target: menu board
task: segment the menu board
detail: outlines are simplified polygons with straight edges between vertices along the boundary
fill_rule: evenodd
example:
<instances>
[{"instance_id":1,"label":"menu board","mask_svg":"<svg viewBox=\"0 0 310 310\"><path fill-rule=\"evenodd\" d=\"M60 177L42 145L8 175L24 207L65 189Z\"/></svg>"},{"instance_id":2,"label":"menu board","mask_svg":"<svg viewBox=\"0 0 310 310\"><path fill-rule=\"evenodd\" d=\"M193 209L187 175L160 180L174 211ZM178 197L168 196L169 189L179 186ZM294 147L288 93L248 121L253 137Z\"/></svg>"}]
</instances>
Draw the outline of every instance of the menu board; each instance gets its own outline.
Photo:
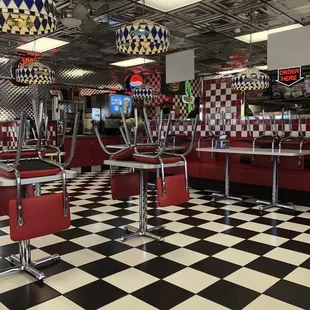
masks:
<instances>
[{"instance_id":1,"label":"menu board","mask_svg":"<svg viewBox=\"0 0 310 310\"><path fill-rule=\"evenodd\" d=\"M120 109L122 109L125 114L130 114L132 110L132 101L131 97L127 96L119 95L110 95L110 113L113 114L120 114Z\"/></svg>"}]
</instances>

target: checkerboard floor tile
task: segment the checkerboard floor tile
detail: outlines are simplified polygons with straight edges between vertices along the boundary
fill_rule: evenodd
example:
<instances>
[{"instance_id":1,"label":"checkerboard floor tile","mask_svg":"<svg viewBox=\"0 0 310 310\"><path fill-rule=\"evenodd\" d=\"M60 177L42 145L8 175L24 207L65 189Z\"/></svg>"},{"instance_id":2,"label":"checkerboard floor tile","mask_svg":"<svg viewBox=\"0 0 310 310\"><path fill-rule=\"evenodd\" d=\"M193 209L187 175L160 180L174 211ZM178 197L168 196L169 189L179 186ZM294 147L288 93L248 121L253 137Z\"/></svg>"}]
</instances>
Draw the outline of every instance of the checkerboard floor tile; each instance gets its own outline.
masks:
<instances>
[{"instance_id":1,"label":"checkerboard floor tile","mask_svg":"<svg viewBox=\"0 0 310 310\"><path fill-rule=\"evenodd\" d=\"M71 204L72 222L70 229L53 235L35 239L32 243L32 255L34 259L56 253L62 255L62 260L43 269L47 277L42 283L27 274L13 274L0 278L0 309L22 310L26 309L39 310L59 309L63 310L94 309L117 310L127 307L140 310L233 309L310 309L310 206L308 200L294 212L277 209L259 211L252 198L247 196L243 202L222 200L215 203L210 201L210 191L191 188L192 198L187 204L160 209L156 208L156 191L149 190L148 225L166 225L166 230L162 233L166 240L162 243L146 238L135 239L122 243L119 238L124 234L123 226L127 224L137 226L138 214L138 196L126 200L112 201L110 194L109 172L85 173L68 183ZM0 217L0 269L11 266L4 258L18 251L18 245L9 239L8 217ZM42 187L45 194L61 190L60 182Z\"/></svg>"}]
</instances>

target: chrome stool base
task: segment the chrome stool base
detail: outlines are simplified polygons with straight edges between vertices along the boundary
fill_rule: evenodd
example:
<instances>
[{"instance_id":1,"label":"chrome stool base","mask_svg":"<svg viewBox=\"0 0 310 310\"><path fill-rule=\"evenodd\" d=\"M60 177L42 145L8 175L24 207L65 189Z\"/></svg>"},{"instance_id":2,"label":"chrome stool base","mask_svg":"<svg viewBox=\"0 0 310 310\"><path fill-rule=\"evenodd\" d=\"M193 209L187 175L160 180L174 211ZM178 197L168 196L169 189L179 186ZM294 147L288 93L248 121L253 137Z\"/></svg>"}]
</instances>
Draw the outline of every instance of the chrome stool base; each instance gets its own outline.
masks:
<instances>
[{"instance_id":1,"label":"chrome stool base","mask_svg":"<svg viewBox=\"0 0 310 310\"><path fill-rule=\"evenodd\" d=\"M129 225L124 227L127 232L130 232L130 234L122 236L120 240L123 242L132 239L136 237L148 237L156 240L160 242L164 241L164 237L158 236L154 234L153 233L153 232L162 231L166 228L163 226L152 227L152 228L145 230L147 231L142 231L142 230Z\"/></svg>"},{"instance_id":2,"label":"chrome stool base","mask_svg":"<svg viewBox=\"0 0 310 310\"><path fill-rule=\"evenodd\" d=\"M270 201L265 201L257 200L256 203L261 204L263 205L261 207L260 205L260 210L266 210L272 208L282 208L286 209L295 210L295 206L292 204L282 204L275 202L277 203L268 202Z\"/></svg>"},{"instance_id":3,"label":"chrome stool base","mask_svg":"<svg viewBox=\"0 0 310 310\"><path fill-rule=\"evenodd\" d=\"M0 276L8 275L14 272L24 271L28 273L34 277L38 280L42 280L46 277L44 273L35 268L42 265L60 260L60 256L57 254L40 259L35 261L31 261L31 255L30 244L29 240L19 242L20 248L20 255L12 255L6 260L15 266L0 271Z\"/></svg>"},{"instance_id":4,"label":"chrome stool base","mask_svg":"<svg viewBox=\"0 0 310 310\"><path fill-rule=\"evenodd\" d=\"M212 196L212 202L214 202L218 200L227 199L239 201L243 201L243 199L239 197L236 197L228 195L222 194L214 193L210 196Z\"/></svg>"}]
</instances>

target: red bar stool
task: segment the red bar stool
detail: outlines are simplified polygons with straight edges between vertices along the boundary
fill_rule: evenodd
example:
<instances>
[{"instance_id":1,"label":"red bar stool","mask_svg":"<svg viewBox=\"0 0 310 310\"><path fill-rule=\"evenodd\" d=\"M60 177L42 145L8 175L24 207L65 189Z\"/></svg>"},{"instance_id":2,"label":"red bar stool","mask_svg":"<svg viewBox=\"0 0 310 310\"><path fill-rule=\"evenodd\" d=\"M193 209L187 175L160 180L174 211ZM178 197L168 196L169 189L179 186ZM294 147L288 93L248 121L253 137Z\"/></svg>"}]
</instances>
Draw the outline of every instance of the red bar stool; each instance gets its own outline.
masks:
<instances>
[{"instance_id":1,"label":"red bar stool","mask_svg":"<svg viewBox=\"0 0 310 310\"><path fill-rule=\"evenodd\" d=\"M58 163L44 159L40 148L41 140L41 130L39 130L39 135L37 147L37 159L22 159L21 155L24 142L25 120L25 114L22 113L19 129L18 140L14 164L10 165L6 164L0 162L0 174L7 178L16 179L16 199L9 200L9 210L8 210L10 229L10 236L12 240L19 242L19 256L15 255L10 256L9 261L15 266L0 272L0 275L6 275L18 271L26 271L40 281L46 276L42 272L35 268L46 263L55 261L60 259L60 255L56 254L36 261L31 261L30 239L48 235L70 228L70 212L65 168L71 161L74 153L78 126L79 115L76 116L71 148L69 157L65 163ZM62 181L63 189L62 193L50 194L41 196L40 189L41 182L48 181L48 178L59 174ZM23 186L27 184L26 191ZM33 184L35 184L35 189L33 189Z\"/></svg>"}]
</instances>

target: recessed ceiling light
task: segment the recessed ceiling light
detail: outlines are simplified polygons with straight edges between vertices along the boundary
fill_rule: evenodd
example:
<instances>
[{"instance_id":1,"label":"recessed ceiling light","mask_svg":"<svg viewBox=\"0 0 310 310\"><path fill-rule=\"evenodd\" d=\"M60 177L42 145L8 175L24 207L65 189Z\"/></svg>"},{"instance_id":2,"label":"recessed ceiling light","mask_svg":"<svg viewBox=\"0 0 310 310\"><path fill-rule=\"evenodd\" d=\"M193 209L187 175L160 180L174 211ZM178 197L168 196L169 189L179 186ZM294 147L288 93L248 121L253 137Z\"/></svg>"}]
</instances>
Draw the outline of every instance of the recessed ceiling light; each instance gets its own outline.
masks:
<instances>
[{"instance_id":1,"label":"recessed ceiling light","mask_svg":"<svg viewBox=\"0 0 310 310\"><path fill-rule=\"evenodd\" d=\"M132 58L134 59L130 59L123 61L116 62L109 64L111 65L121 67L131 67L143 64L152 63L156 61L144 58Z\"/></svg>"},{"instance_id":2,"label":"recessed ceiling light","mask_svg":"<svg viewBox=\"0 0 310 310\"><path fill-rule=\"evenodd\" d=\"M43 37L43 38L38 39L17 47L17 49L22 50L34 52L41 53L69 44L69 42L50 38Z\"/></svg>"},{"instance_id":3,"label":"recessed ceiling light","mask_svg":"<svg viewBox=\"0 0 310 310\"><path fill-rule=\"evenodd\" d=\"M253 33L252 36L252 43L254 43L268 40L268 36L269 34L281 32L298 28L303 27L301 24L294 24L292 25L286 26L269 30L258 32ZM251 41L251 34L246 34L248 35L244 35L235 37L235 39L239 40L246 43L250 43Z\"/></svg>"},{"instance_id":4,"label":"recessed ceiling light","mask_svg":"<svg viewBox=\"0 0 310 310\"><path fill-rule=\"evenodd\" d=\"M145 5L156 9L161 11L166 12L181 8L188 5L200 2L203 0L145 0L145 4ZM143 3L144 1L139 1L139 3Z\"/></svg>"}]
</instances>

